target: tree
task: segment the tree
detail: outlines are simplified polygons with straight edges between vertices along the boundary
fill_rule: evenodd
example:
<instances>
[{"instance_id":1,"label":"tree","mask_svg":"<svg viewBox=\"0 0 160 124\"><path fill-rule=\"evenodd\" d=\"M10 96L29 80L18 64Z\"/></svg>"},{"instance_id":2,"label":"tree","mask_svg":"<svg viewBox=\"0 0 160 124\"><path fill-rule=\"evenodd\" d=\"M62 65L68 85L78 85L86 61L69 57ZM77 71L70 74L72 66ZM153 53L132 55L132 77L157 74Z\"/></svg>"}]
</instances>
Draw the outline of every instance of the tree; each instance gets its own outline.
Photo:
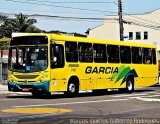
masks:
<instances>
[{"instance_id":1,"label":"tree","mask_svg":"<svg viewBox=\"0 0 160 124\"><path fill-rule=\"evenodd\" d=\"M28 27L32 26L33 24L37 22L37 20L35 19L31 19L27 16L22 14L22 13L19 14L14 16L16 17L12 22L13 28L14 26L14 31L17 32L27 32Z\"/></svg>"},{"instance_id":2,"label":"tree","mask_svg":"<svg viewBox=\"0 0 160 124\"><path fill-rule=\"evenodd\" d=\"M4 27L3 26L5 22L6 22L8 17L6 16L4 16L0 14L0 38L3 37Z\"/></svg>"},{"instance_id":3,"label":"tree","mask_svg":"<svg viewBox=\"0 0 160 124\"><path fill-rule=\"evenodd\" d=\"M7 18L7 16L4 16L0 14L0 25L4 24L3 23Z\"/></svg>"},{"instance_id":4,"label":"tree","mask_svg":"<svg viewBox=\"0 0 160 124\"><path fill-rule=\"evenodd\" d=\"M42 32L41 29L40 29L33 25L32 25L28 27L26 31L28 33L41 33Z\"/></svg>"},{"instance_id":5,"label":"tree","mask_svg":"<svg viewBox=\"0 0 160 124\"><path fill-rule=\"evenodd\" d=\"M33 24L34 24L38 21L35 19L31 19L27 16L22 14L21 12L20 14L16 15L15 14L15 18L9 18L4 16L0 16L0 36L3 37L11 37L11 34L14 32L19 32L34 33L40 32L40 29L36 28Z\"/></svg>"},{"instance_id":6,"label":"tree","mask_svg":"<svg viewBox=\"0 0 160 124\"><path fill-rule=\"evenodd\" d=\"M4 38L0 38L0 49L8 49L9 48L9 44L11 40L11 38L3 37Z\"/></svg>"}]
</instances>

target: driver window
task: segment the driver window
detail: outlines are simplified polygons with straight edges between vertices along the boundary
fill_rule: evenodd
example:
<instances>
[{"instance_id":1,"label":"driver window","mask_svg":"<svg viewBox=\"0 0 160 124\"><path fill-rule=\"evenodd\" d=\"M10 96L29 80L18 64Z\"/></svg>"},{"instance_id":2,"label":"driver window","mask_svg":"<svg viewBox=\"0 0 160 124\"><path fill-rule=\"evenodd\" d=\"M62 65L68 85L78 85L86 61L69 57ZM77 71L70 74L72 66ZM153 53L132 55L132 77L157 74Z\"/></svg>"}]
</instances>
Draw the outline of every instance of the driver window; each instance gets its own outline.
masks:
<instances>
[{"instance_id":1,"label":"driver window","mask_svg":"<svg viewBox=\"0 0 160 124\"><path fill-rule=\"evenodd\" d=\"M56 44L52 44L51 47L51 68L63 68L64 66L64 50L63 45Z\"/></svg>"}]
</instances>

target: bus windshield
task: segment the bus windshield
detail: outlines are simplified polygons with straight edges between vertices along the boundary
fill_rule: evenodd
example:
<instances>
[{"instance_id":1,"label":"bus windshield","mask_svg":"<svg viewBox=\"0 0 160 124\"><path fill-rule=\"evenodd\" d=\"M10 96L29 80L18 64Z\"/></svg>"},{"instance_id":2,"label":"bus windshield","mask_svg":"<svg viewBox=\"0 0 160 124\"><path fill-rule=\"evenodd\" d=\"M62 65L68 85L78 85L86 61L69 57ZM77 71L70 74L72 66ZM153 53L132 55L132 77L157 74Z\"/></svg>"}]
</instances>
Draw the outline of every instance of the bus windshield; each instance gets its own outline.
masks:
<instances>
[{"instance_id":1,"label":"bus windshield","mask_svg":"<svg viewBox=\"0 0 160 124\"><path fill-rule=\"evenodd\" d=\"M48 67L48 47L43 45L41 46L22 46L10 47L9 52L9 70L11 70L17 72L36 72L44 70Z\"/></svg>"}]
</instances>

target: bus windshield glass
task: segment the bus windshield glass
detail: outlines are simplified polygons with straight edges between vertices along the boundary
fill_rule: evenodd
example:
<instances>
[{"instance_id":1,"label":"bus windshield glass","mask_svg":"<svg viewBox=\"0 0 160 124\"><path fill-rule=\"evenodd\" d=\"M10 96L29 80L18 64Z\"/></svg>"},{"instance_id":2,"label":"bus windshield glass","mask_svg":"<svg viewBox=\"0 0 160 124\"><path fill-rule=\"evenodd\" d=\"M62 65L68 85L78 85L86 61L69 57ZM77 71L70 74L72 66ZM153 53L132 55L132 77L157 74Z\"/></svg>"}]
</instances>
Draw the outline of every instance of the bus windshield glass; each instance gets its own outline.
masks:
<instances>
[{"instance_id":1,"label":"bus windshield glass","mask_svg":"<svg viewBox=\"0 0 160 124\"><path fill-rule=\"evenodd\" d=\"M22 36L20 37L16 37L12 38L10 45L10 46L21 45L31 45L44 44L48 44L48 38L45 36Z\"/></svg>"},{"instance_id":2,"label":"bus windshield glass","mask_svg":"<svg viewBox=\"0 0 160 124\"><path fill-rule=\"evenodd\" d=\"M36 72L45 70L48 66L48 47L46 46L27 46L29 47L23 46L18 46L16 47L10 47L9 52L9 70L17 72Z\"/></svg>"}]
</instances>

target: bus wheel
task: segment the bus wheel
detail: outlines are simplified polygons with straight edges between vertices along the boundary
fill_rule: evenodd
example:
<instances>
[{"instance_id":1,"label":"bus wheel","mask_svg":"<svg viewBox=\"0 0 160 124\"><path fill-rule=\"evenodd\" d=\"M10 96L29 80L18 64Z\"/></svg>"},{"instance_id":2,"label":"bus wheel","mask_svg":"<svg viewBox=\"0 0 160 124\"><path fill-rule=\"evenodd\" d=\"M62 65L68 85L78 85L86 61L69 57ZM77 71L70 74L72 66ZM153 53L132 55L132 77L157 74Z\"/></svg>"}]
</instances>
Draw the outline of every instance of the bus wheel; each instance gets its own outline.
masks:
<instances>
[{"instance_id":1,"label":"bus wheel","mask_svg":"<svg viewBox=\"0 0 160 124\"><path fill-rule=\"evenodd\" d=\"M78 86L74 81L70 81L68 85L67 92L65 92L66 95L72 97L76 96L78 94L79 90Z\"/></svg>"},{"instance_id":2,"label":"bus wheel","mask_svg":"<svg viewBox=\"0 0 160 124\"><path fill-rule=\"evenodd\" d=\"M129 92L130 93L134 91L134 79L130 78L128 78L126 82L126 92Z\"/></svg>"}]
</instances>

